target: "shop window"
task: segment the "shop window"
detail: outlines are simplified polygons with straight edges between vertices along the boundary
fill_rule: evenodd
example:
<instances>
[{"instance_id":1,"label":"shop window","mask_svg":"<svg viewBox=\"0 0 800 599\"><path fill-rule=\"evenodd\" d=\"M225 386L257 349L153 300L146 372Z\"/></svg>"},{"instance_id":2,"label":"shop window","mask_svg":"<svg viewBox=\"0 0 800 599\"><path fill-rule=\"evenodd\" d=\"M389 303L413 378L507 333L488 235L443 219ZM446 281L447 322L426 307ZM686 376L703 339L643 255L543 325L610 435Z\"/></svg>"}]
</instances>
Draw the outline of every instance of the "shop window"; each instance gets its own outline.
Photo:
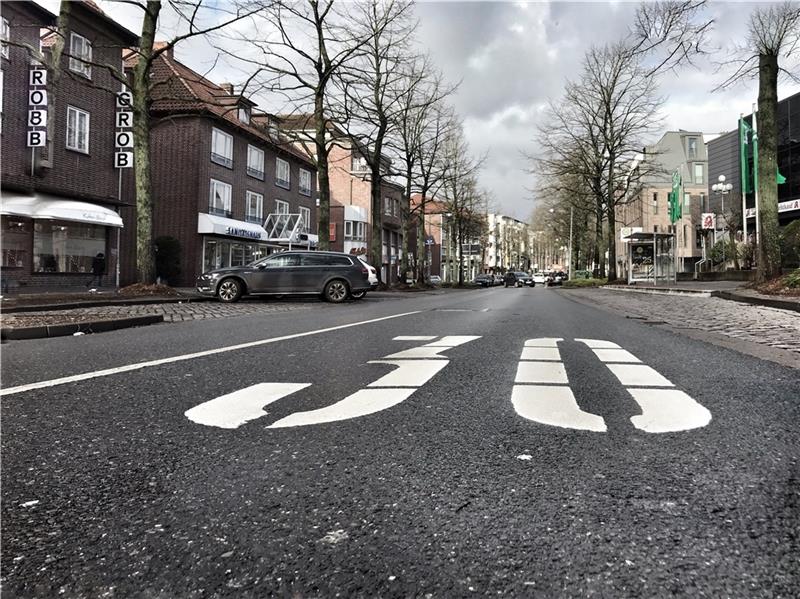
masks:
<instances>
[{"instance_id":1,"label":"shop window","mask_svg":"<svg viewBox=\"0 0 800 599\"><path fill-rule=\"evenodd\" d=\"M25 266L28 256L28 245L30 226L28 222L12 218L3 217L2 222L2 235L1 239L2 249L2 266L9 268L21 268Z\"/></svg>"},{"instance_id":2,"label":"shop window","mask_svg":"<svg viewBox=\"0 0 800 599\"><path fill-rule=\"evenodd\" d=\"M90 273L93 259L97 254L106 252L107 228L99 225L54 221L36 221L34 225L34 259L33 272Z\"/></svg>"}]
</instances>

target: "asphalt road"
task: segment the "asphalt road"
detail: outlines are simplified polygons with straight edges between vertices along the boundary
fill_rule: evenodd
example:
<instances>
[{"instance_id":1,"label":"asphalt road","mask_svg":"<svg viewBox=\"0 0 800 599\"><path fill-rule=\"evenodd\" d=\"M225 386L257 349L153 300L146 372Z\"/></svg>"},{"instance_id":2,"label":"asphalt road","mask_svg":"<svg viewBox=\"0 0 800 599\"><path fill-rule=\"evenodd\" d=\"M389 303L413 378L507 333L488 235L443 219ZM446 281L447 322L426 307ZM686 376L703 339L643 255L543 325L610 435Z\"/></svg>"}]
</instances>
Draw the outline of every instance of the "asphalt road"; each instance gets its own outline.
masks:
<instances>
[{"instance_id":1,"label":"asphalt road","mask_svg":"<svg viewBox=\"0 0 800 599\"><path fill-rule=\"evenodd\" d=\"M800 371L714 346L571 301L555 289L496 289L404 296L300 311L157 326L82 337L19 342L2 346L2 597L456 597L478 595L549 597L796 597L800 586ZM605 341L612 353L594 350L579 338ZM662 425L686 430L651 432ZM433 339L395 340L409 335ZM79 374L72 382L51 381ZM588 421L597 430L578 430Z\"/></svg>"}]
</instances>

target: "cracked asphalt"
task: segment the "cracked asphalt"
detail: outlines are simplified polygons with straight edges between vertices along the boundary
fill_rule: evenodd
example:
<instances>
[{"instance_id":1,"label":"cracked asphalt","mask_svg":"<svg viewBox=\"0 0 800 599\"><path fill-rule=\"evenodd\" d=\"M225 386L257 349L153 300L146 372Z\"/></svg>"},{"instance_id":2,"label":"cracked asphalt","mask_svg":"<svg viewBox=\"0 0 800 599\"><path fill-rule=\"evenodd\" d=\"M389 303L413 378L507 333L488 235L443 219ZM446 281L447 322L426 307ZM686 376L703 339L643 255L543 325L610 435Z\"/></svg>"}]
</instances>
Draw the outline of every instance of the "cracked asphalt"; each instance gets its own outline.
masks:
<instances>
[{"instance_id":1,"label":"cracked asphalt","mask_svg":"<svg viewBox=\"0 0 800 599\"><path fill-rule=\"evenodd\" d=\"M393 301L366 300L339 306L315 304L308 309L186 322L99 334L6 344L2 356L2 586L7 597L456 597L479 596L582 597L796 597L800 582L800 430L800 370L735 351L736 337L726 348L569 299L568 293L536 287L412 295ZM326 407L366 387L394 367L367 363L421 343L395 337L473 335L481 338L445 351L449 364L403 402L368 415L315 425L273 429L267 426L293 413ZM711 412L712 420L704 427L657 435L635 428L631 420L642 408L579 338L608 340L629 351ZM606 433L552 426L520 416L510 399L525 340L556 336L571 390L582 410L604 417ZM266 382L311 384L304 389L268 405L263 415L232 430L197 424L183 414L197 405ZM78 375L76 380L25 390L18 387Z\"/></svg>"}]
</instances>

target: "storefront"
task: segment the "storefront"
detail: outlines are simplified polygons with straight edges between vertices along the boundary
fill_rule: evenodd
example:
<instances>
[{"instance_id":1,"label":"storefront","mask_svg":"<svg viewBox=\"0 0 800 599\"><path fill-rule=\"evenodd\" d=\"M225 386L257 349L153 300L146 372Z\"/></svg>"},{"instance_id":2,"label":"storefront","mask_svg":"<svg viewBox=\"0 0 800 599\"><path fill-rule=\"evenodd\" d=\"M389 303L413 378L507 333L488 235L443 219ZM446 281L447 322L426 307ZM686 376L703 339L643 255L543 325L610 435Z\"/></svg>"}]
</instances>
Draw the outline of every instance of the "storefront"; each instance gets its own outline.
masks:
<instances>
[{"instance_id":1,"label":"storefront","mask_svg":"<svg viewBox=\"0 0 800 599\"><path fill-rule=\"evenodd\" d=\"M266 230L258 224L241 221L203 213L198 213L198 233L202 235L202 272L222 268L245 265L281 249L277 244L267 243L268 237Z\"/></svg>"},{"instance_id":2,"label":"storefront","mask_svg":"<svg viewBox=\"0 0 800 599\"><path fill-rule=\"evenodd\" d=\"M104 285L113 286L116 282L119 241L119 230L124 225L121 217L112 209L94 204L46 194L26 195L4 194L0 206L3 290L31 288L35 289L86 285L92 273L92 261L99 254L103 254L106 267Z\"/></svg>"}]
</instances>

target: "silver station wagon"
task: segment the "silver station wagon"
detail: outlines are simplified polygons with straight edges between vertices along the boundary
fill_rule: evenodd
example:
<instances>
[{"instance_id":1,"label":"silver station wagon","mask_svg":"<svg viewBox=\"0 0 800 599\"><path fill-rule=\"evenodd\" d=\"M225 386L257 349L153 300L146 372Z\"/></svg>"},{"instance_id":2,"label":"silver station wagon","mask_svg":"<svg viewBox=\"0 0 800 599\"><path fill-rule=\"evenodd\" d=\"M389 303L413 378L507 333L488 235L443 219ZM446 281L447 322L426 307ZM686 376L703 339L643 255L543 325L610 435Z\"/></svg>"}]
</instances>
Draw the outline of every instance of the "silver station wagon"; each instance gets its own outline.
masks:
<instances>
[{"instance_id":1,"label":"silver station wagon","mask_svg":"<svg viewBox=\"0 0 800 599\"><path fill-rule=\"evenodd\" d=\"M368 266L355 256L337 252L307 251L291 251L271 255L248 265L212 270L198 277L197 289L201 294L218 297L222 302L234 302L246 295L318 294L328 301L336 303L342 302L355 295L363 298L363 293L371 289Z\"/></svg>"}]
</instances>

